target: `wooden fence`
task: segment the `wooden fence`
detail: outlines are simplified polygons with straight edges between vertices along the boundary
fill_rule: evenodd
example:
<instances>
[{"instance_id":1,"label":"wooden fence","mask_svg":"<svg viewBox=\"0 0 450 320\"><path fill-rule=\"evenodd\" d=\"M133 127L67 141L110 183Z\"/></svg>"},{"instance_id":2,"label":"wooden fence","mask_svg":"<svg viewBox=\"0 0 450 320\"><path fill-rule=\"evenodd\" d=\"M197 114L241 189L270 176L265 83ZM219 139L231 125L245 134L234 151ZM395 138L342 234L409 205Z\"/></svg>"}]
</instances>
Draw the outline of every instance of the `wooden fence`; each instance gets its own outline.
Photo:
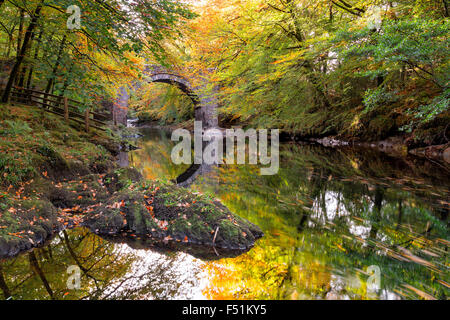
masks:
<instances>
[{"instance_id":1,"label":"wooden fence","mask_svg":"<svg viewBox=\"0 0 450 320\"><path fill-rule=\"evenodd\" d=\"M65 121L74 121L83 124L86 131L89 132L90 128L93 128L105 131L106 122L111 116L91 111L87 107L83 113L79 112L79 107L83 107L83 103L66 97L54 95L39 91L18 87L14 87L11 93L11 101L14 101L18 103L25 103L31 105L36 105L40 107L45 111L59 116L64 117Z\"/></svg>"}]
</instances>

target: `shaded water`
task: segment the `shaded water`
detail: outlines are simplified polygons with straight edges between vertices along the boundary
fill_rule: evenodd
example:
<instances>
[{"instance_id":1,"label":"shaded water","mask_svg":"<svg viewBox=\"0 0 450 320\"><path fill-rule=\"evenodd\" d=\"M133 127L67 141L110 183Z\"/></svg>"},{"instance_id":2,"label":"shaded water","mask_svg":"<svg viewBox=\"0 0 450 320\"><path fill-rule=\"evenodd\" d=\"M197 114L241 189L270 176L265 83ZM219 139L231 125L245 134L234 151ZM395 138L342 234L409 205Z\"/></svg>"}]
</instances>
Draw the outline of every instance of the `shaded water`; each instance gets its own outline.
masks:
<instances>
[{"instance_id":1,"label":"shaded water","mask_svg":"<svg viewBox=\"0 0 450 320\"><path fill-rule=\"evenodd\" d=\"M449 297L448 220L450 186L449 173L442 167L415 159L398 160L369 150L333 149L313 145L281 144L280 174L273 176L260 176L258 166L224 166L197 178L191 189L212 194L219 199L234 212L260 226L266 235L250 251L237 257L208 261L202 261L182 252L161 252L132 248L126 244L113 243L94 235L83 229L66 231L45 247L0 264L4 283L0 280L0 292L15 299L55 298L116 299L163 299L196 298L219 299L235 298L306 299L445 299ZM176 166L169 160L172 144L169 134L157 129L142 129L144 136L137 142L141 149L131 152L127 160L148 178L174 179L188 168L184 165ZM81 290L68 290L66 268L74 263L82 268Z\"/></svg>"}]
</instances>

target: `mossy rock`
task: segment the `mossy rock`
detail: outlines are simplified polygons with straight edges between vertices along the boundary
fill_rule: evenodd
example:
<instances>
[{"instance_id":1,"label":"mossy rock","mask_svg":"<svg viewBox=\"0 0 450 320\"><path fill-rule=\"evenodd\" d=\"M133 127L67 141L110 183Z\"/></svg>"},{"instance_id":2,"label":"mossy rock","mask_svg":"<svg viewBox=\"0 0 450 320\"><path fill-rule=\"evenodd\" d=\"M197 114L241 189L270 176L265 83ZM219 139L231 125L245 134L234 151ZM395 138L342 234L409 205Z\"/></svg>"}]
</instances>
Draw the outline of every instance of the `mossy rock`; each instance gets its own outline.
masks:
<instances>
[{"instance_id":1,"label":"mossy rock","mask_svg":"<svg viewBox=\"0 0 450 320\"><path fill-rule=\"evenodd\" d=\"M96 145L99 145L103 147L110 153L115 156L119 154L121 148L120 143L114 139L110 138L97 136L92 136L94 137L90 137L90 142Z\"/></svg>"},{"instance_id":2,"label":"mossy rock","mask_svg":"<svg viewBox=\"0 0 450 320\"><path fill-rule=\"evenodd\" d=\"M185 245L207 246L227 250L247 250L252 247L257 239L263 236L262 231L255 225L233 214L218 201L208 196L194 193L170 183L143 181L141 173L131 168L122 168L105 175L91 174L68 181L54 182L41 177L28 186L26 192L33 195L37 199L16 201L3 205L3 207L11 207L11 214L3 214L0 226L5 226L0 232L0 256L11 256L40 244L51 237L54 233L64 227L73 227L81 224L70 222L71 214L82 218L81 225L86 226L99 235L111 235L149 239L154 243L181 243ZM28 235L22 239L21 234Z\"/></svg>"},{"instance_id":3,"label":"mossy rock","mask_svg":"<svg viewBox=\"0 0 450 320\"><path fill-rule=\"evenodd\" d=\"M84 224L97 234L111 235L124 233L134 237L150 238L154 240L181 242L200 245L215 246L219 248L239 250L246 250L254 245L255 240L263 236L262 231L255 225L235 215L219 202L206 196L192 193L188 190L172 184L155 182L148 186L143 186L135 183L114 193L107 201L90 212Z\"/></svg>"},{"instance_id":4,"label":"mossy rock","mask_svg":"<svg viewBox=\"0 0 450 320\"><path fill-rule=\"evenodd\" d=\"M42 145L44 146L39 146L36 150L37 154L41 155L43 157L42 162L42 166L45 166L48 172L56 178L62 174L65 174L70 171L68 164L64 158L56 151L50 146Z\"/></svg>"},{"instance_id":5,"label":"mossy rock","mask_svg":"<svg viewBox=\"0 0 450 320\"><path fill-rule=\"evenodd\" d=\"M143 178L142 174L134 168L121 168L109 173L104 177L104 182L109 191L113 193L129 186L133 183L141 181Z\"/></svg>"},{"instance_id":6,"label":"mossy rock","mask_svg":"<svg viewBox=\"0 0 450 320\"><path fill-rule=\"evenodd\" d=\"M255 225L233 214L218 201L206 196L193 193L186 189L170 184L154 182L147 186L142 183L134 183L117 191L114 188L112 196L99 206L89 213L84 224L97 234L110 235L124 234L134 237L148 238L161 241L171 241L210 246L224 249L243 250L251 248L256 240L264 235L262 231ZM118 176L122 174L128 170L119 170ZM111 176L106 175L105 180Z\"/></svg>"},{"instance_id":7,"label":"mossy rock","mask_svg":"<svg viewBox=\"0 0 450 320\"><path fill-rule=\"evenodd\" d=\"M3 211L0 217L0 258L5 258L10 257L22 252L43 244L54 235L54 233L63 227L58 221L58 211L49 201L38 199L28 199L26 200L16 200L11 202L11 207Z\"/></svg>"},{"instance_id":8,"label":"mossy rock","mask_svg":"<svg viewBox=\"0 0 450 320\"><path fill-rule=\"evenodd\" d=\"M147 196L153 196L153 207L155 218L160 221L167 221L168 224L166 233L175 239L182 240L186 240L190 243L207 245L230 249L247 249L253 245L255 240L263 236L263 234L259 227L235 215L227 208L218 201L208 196L193 193L186 189L171 184L161 185L156 184L151 188L158 191Z\"/></svg>"},{"instance_id":9,"label":"mossy rock","mask_svg":"<svg viewBox=\"0 0 450 320\"><path fill-rule=\"evenodd\" d=\"M53 185L52 189L48 191L47 198L56 206L60 208L72 208L76 206L83 208L107 201L110 196L110 194L104 185L102 177L96 174L90 174L85 176L84 176L77 179L63 182Z\"/></svg>"}]
</instances>

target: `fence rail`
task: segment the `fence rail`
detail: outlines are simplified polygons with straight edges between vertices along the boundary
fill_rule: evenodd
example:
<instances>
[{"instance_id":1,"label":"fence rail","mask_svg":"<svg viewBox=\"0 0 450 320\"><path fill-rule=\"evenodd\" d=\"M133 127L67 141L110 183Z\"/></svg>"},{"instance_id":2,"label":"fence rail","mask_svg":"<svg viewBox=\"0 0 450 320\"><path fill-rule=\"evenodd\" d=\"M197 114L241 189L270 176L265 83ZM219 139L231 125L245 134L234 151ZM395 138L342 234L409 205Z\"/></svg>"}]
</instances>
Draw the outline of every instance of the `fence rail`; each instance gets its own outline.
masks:
<instances>
[{"instance_id":1,"label":"fence rail","mask_svg":"<svg viewBox=\"0 0 450 320\"><path fill-rule=\"evenodd\" d=\"M20 103L26 103L39 106L45 111L59 116L64 117L65 121L74 121L78 123L84 124L85 129L88 133L91 127L92 128L105 131L106 122L110 117L106 115L91 111L88 107L85 109L84 113L79 112L79 107L83 107L83 103L69 98L26 88L14 87L11 93L11 100Z\"/></svg>"}]
</instances>

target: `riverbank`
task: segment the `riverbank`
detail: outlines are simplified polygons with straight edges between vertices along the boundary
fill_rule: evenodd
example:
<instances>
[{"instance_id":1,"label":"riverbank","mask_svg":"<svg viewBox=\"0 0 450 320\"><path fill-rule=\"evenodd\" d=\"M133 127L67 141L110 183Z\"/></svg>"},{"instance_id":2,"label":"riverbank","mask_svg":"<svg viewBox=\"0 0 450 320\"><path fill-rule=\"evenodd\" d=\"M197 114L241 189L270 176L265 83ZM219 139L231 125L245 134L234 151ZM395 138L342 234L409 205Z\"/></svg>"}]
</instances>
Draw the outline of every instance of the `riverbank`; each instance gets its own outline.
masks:
<instances>
[{"instance_id":1,"label":"riverbank","mask_svg":"<svg viewBox=\"0 0 450 320\"><path fill-rule=\"evenodd\" d=\"M186 244L213 245L221 248L242 250L249 249L262 234L258 227L237 217L215 200L207 196L195 195L170 183L143 180L141 175L134 169L118 168L116 157L121 150L129 149L128 131L122 127L122 132L109 129L105 132L83 132L77 125L65 123L62 119L29 106L0 105L0 176L0 258L7 258L42 245L54 235L63 229L84 226L101 235L112 235L139 240L143 238L150 239L154 242L182 242Z\"/></svg>"},{"instance_id":2,"label":"riverbank","mask_svg":"<svg viewBox=\"0 0 450 320\"><path fill-rule=\"evenodd\" d=\"M355 135L355 137L342 135L321 136L307 135L286 131L280 131L280 142L286 142L293 141L299 143L305 142L310 143L316 143L326 147L338 147L347 146L361 148L373 149L387 154L394 157L403 158L407 156L412 156L425 159L433 162L437 162L437 165L443 166L450 170L450 142L438 144L432 144L433 138L429 135L422 136L422 141L415 140L414 133L394 136L389 136L381 140L364 139ZM148 127L168 131L172 131L181 128L186 129L193 132L194 128L193 121L188 121L180 123L165 125L160 124L158 121L133 121L132 125L138 128L144 128ZM221 122L223 126L237 128L241 127L245 129L246 124L226 123ZM448 128L442 126L432 132L439 131L439 128L445 131ZM438 140L443 143L445 140Z\"/></svg>"}]
</instances>

